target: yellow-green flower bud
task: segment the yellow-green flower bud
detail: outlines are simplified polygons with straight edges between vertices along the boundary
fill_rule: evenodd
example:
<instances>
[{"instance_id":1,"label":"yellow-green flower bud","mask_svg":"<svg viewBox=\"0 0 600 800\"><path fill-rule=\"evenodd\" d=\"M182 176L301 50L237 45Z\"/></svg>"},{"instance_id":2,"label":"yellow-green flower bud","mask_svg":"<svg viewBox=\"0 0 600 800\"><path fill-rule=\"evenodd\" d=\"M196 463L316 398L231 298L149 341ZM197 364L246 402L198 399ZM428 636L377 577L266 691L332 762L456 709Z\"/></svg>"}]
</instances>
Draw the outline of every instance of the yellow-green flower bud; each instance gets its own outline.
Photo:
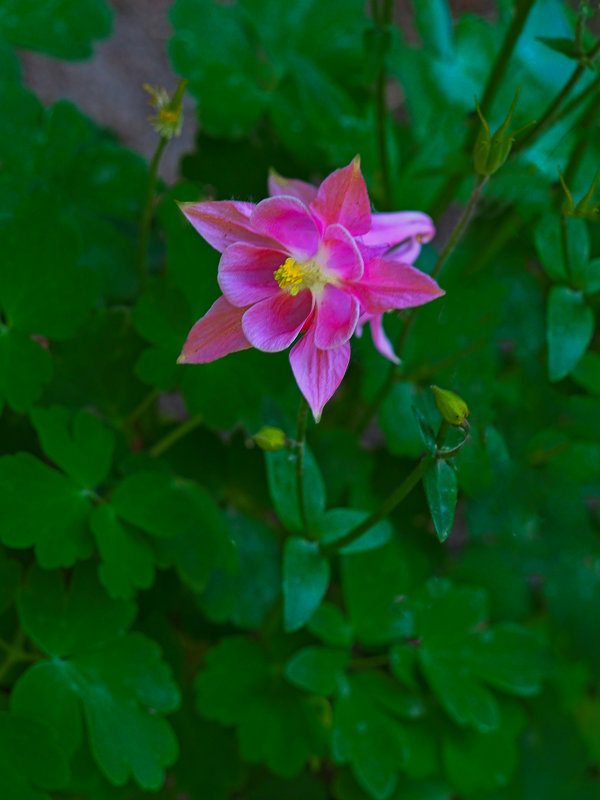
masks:
<instances>
[{"instance_id":1,"label":"yellow-green flower bud","mask_svg":"<svg viewBox=\"0 0 600 800\"><path fill-rule=\"evenodd\" d=\"M273 452L278 451L284 448L286 444L286 436L283 430L273 427L267 426L262 428L259 432L253 435L252 438L257 445L263 450L269 452Z\"/></svg>"},{"instance_id":2,"label":"yellow-green flower bud","mask_svg":"<svg viewBox=\"0 0 600 800\"><path fill-rule=\"evenodd\" d=\"M481 129L477 138L474 150L474 163L476 171L481 175L488 176L494 173L507 159L517 135L534 123L530 122L518 131L509 132L508 127L512 118L520 92L520 87L516 94L510 109L503 123L492 135L489 125L485 119L475 96L475 102L477 113L481 122Z\"/></svg>"},{"instance_id":3,"label":"yellow-green flower bud","mask_svg":"<svg viewBox=\"0 0 600 800\"><path fill-rule=\"evenodd\" d=\"M434 385L431 388L434 394L437 407L444 420L454 426L460 426L464 424L469 414L469 410L464 400L454 392L442 389Z\"/></svg>"}]
</instances>

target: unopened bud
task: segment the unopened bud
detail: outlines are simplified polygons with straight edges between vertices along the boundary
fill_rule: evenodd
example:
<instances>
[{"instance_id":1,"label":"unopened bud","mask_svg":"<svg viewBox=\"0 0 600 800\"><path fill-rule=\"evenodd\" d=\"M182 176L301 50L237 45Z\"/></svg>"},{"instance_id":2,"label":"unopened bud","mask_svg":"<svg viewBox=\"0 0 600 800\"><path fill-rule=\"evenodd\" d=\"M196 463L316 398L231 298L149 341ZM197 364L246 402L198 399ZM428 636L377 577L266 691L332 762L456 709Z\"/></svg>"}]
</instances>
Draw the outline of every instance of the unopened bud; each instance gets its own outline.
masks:
<instances>
[{"instance_id":1,"label":"unopened bud","mask_svg":"<svg viewBox=\"0 0 600 800\"><path fill-rule=\"evenodd\" d=\"M434 394L436 404L439 411L445 421L454 426L459 426L464 425L469 414L469 410L464 400L454 392L432 385L431 388Z\"/></svg>"},{"instance_id":2,"label":"unopened bud","mask_svg":"<svg viewBox=\"0 0 600 800\"><path fill-rule=\"evenodd\" d=\"M516 94L510 109L504 121L498 129L492 134L489 125L484 117L476 97L475 98L476 109L482 126L476 141L474 152L474 162L476 171L481 175L488 176L494 173L507 159L513 144L518 134L534 123L533 121L529 123L517 131L509 133L508 128L512 118L520 92L520 87Z\"/></svg>"},{"instance_id":3,"label":"unopened bud","mask_svg":"<svg viewBox=\"0 0 600 800\"><path fill-rule=\"evenodd\" d=\"M259 432L252 436L252 438L259 448L265 451L270 452L278 451L284 448L286 444L286 436L283 430L273 427L267 426L262 428Z\"/></svg>"},{"instance_id":4,"label":"unopened bud","mask_svg":"<svg viewBox=\"0 0 600 800\"><path fill-rule=\"evenodd\" d=\"M559 177L561 185L565 193L565 198L562 205L561 211L566 216L577 217L594 221L600 219L600 202L591 203L595 191L600 172L597 172L586 194L575 204L571 193L567 186L563 175L559 167Z\"/></svg>"},{"instance_id":5,"label":"unopened bud","mask_svg":"<svg viewBox=\"0 0 600 800\"><path fill-rule=\"evenodd\" d=\"M164 88L156 89L146 83L143 88L151 95L151 103L157 112L148 118L154 129L162 138L169 139L180 135L183 122L183 115L182 100L187 81L181 80L172 98Z\"/></svg>"}]
</instances>

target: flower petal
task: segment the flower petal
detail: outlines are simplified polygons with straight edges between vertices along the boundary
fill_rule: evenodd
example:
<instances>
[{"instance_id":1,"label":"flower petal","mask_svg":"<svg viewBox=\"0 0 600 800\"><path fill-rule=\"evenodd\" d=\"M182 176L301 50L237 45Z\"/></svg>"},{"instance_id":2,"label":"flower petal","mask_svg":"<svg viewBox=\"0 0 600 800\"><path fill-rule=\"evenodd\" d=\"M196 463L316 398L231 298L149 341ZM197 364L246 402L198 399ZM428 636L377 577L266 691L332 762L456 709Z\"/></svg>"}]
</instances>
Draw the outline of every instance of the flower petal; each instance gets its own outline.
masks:
<instances>
[{"instance_id":1,"label":"flower petal","mask_svg":"<svg viewBox=\"0 0 600 800\"><path fill-rule=\"evenodd\" d=\"M186 340L181 354L178 359L178 363L191 363L195 364L213 361L230 353L251 347L242 330L241 319L246 309L233 306L223 297L219 297L208 311L192 328Z\"/></svg>"},{"instance_id":2,"label":"flower petal","mask_svg":"<svg viewBox=\"0 0 600 800\"><path fill-rule=\"evenodd\" d=\"M318 190L317 196L311 205L311 209L323 222L325 226L337 223L341 224L354 236L366 234L371 226L371 216L370 205L366 185L360 170L360 157L356 156L349 165L332 173L323 181Z\"/></svg>"},{"instance_id":3,"label":"flower petal","mask_svg":"<svg viewBox=\"0 0 600 800\"><path fill-rule=\"evenodd\" d=\"M274 170L270 170L268 181L269 195L272 196L286 195L295 197L301 201L307 206L314 200L317 194L317 187L311 184L301 180L286 178L280 175Z\"/></svg>"},{"instance_id":4,"label":"flower petal","mask_svg":"<svg viewBox=\"0 0 600 800\"><path fill-rule=\"evenodd\" d=\"M356 327L360 312L358 300L347 291L332 284L327 284L317 299L317 306L315 328L315 345L321 349L329 349L338 347L351 337Z\"/></svg>"},{"instance_id":5,"label":"flower petal","mask_svg":"<svg viewBox=\"0 0 600 800\"><path fill-rule=\"evenodd\" d=\"M279 292L279 287L273 273L283 264L287 256L284 252L276 250L263 248L245 243L237 243L228 247L224 252L219 265L218 283L221 289L226 297L232 305L247 307Z\"/></svg>"},{"instance_id":6,"label":"flower petal","mask_svg":"<svg viewBox=\"0 0 600 800\"><path fill-rule=\"evenodd\" d=\"M360 282L351 284L352 290L365 310L370 314L376 314L389 310L418 306L435 299L445 293L437 284L433 278L409 265L396 263L383 258L377 258L370 261L365 267L365 274Z\"/></svg>"},{"instance_id":7,"label":"flower petal","mask_svg":"<svg viewBox=\"0 0 600 800\"><path fill-rule=\"evenodd\" d=\"M431 240L436 232L433 222L429 216L421 212L398 212L394 213L376 213L372 215L370 230L362 238L362 242L368 246L388 245L386 247L393 247L407 240L416 240L417 235L421 242L427 242ZM420 245L419 240L414 243Z\"/></svg>"},{"instance_id":8,"label":"flower petal","mask_svg":"<svg viewBox=\"0 0 600 800\"><path fill-rule=\"evenodd\" d=\"M251 224L255 231L280 243L297 261L306 261L315 255L318 249L319 235L317 227L307 207L297 198L289 196L279 196L265 199L256 206L251 216Z\"/></svg>"},{"instance_id":9,"label":"flower petal","mask_svg":"<svg viewBox=\"0 0 600 800\"><path fill-rule=\"evenodd\" d=\"M242 320L243 331L249 342L258 349L269 352L275 352L283 350L291 344L301 330L311 312L313 305L312 293L308 290L302 290L295 296L280 289L277 294L251 306L245 313Z\"/></svg>"},{"instance_id":10,"label":"flower petal","mask_svg":"<svg viewBox=\"0 0 600 800\"><path fill-rule=\"evenodd\" d=\"M338 224L330 225L326 230L325 230L316 260L319 265L335 273L344 280L358 280L362 277L364 269L363 257L354 239L345 228Z\"/></svg>"},{"instance_id":11,"label":"flower petal","mask_svg":"<svg viewBox=\"0 0 600 800\"><path fill-rule=\"evenodd\" d=\"M250 222L252 212L255 207L253 203L233 201L209 201L197 203L180 203L179 207L188 220L206 241L219 252L223 252L229 245L240 241L266 247L277 246L275 242L254 231Z\"/></svg>"},{"instance_id":12,"label":"flower petal","mask_svg":"<svg viewBox=\"0 0 600 800\"><path fill-rule=\"evenodd\" d=\"M376 348L382 355L396 364L400 364L400 360L394 351L392 345L383 328L383 315L375 315L369 320L373 342Z\"/></svg>"},{"instance_id":13,"label":"flower petal","mask_svg":"<svg viewBox=\"0 0 600 800\"><path fill-rule=\"evenodd\" d=\"M316 421L320 419L323 407L332 396L343 379L349 363L350 355L350 346L347 342L336 348L328 350L322 350L316 347L314 340L314 326L312 326L297 344L290 350L290 362L295 379L300 389L310 406Z\"/></svg>"}]
</instances>

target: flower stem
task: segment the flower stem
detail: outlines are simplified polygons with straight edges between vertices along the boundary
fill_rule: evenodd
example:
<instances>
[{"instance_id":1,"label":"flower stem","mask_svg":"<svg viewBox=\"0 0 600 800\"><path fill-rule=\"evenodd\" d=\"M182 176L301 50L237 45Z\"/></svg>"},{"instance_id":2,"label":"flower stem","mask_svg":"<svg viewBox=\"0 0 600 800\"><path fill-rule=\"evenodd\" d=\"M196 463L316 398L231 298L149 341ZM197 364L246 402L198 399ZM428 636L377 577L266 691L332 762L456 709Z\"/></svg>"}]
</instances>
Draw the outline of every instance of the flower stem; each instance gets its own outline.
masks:
<instances>
[{"instance_id":1,"label":"flower stem","mask_svg":"<svg viewBox=\"0 0 600 800\"><path fill-rule=\"evenodd\" d=\"M523 0L517 7L503 43L486 82L480 106L484 115L488 113L500 85L504 77L513 51L522 31L535 0ZM459 172L450 175L434 199L430 211L431 215L436 218L442 213L451 201L462 181L463 175ZM469 153L473 150L478 134L477 118L473 118L464 146L465 152Z\"/></svg>"},{"instance_id":2,"label":"flower stem","mask_svg":"<svg viewBox=\"0 0 600 800\"><path fill-rule=\"evenodd\" d=\"M296 460L296 488L298 508L300 518L304 532L307 533L308 525L305 502L303 477L304 459L305 441L308 407L308 402L302 395L298 414L296 438L294 445Z\"/></svg>"},{"instance_id":3,"label":"flower stem","mask_svg":"<svg viewBox=\"0 0 600 800\"><path fill-rule=\"evenodd\" d=\"M135 409L134 409L126 420L130 424L135 423L153 403L158 398L159 394L158 389L154 389L146 395L146 396Z\"/></svg>"},{"instance_id":4,"label":"flower stem","mask_svg":"<svg viewBox=\"0 0 600 800\"><path fill-rule=\"evenodd\" d=\"M439 255L432 271L432 277L437 277L464 234L471 220L477 205L482 189L488 180L488 176L478 176L466 207L451 235ZM370 405L357 423L356 429L359 435L363 433L372 418L378 411L397 378L398 374L398 367L391 363L386 380ZM396 355L400 358L409 333L413 326L420 307L416 307L411 310L406 320L395 346Z\"/></svg>"},{"instance_id":5,"label":"flower stem","mask_svg":"<svg viewBox=\"0 0 600 800\"><path fill-rule=\"evenodd\" d=\"M521 139L517 142L513 148L513 154L522 150L543 132L554 120L560 107L576 85L583 74L587 66L586 62L594 58L600 50L600 39L585 55L585 60L582 59L562 88L552 100L542 115Z\"/></svg>"},{"instance_id":6,"label":"flower stem","mask_svg":"<svg viewBox=\"0 0 600 800\"><path fill-rule=\"evenodd\" d=\"M383 503L380 508L352 529L341 538L321 547L321 552L326 555L331 555L350 545L379 522L389 516L392 511L398 506L419 482L423 475L425 458L422 458L401 484Z\"/></svg>"},{"instance_id":7,"label":"flower stem","mask_svg":"<svg viewBox=\"0 0 600 800\"><path fill-rule=\"evenodd\" d=\"M148 270L147 266L148 254L148 246L154 203L159 163L169 139L161 136L158 145L150 163L148 181L145 200L141 217L140 228L138 256L138 275L140 292L146 291L148 278Z\"/></svg>"},{"instance_id":8,"label":"flower stem","mask_svg":"<svg viewBox=\"0 0 600 800\"><path fill-rule=\"evenodd\" d=\"M176 427L168 434L160 440L150 449L149 454L152 457L159 457L189 433L199 426L203 421L203 416L198 414Z\"/></svg>"}]
</instances>

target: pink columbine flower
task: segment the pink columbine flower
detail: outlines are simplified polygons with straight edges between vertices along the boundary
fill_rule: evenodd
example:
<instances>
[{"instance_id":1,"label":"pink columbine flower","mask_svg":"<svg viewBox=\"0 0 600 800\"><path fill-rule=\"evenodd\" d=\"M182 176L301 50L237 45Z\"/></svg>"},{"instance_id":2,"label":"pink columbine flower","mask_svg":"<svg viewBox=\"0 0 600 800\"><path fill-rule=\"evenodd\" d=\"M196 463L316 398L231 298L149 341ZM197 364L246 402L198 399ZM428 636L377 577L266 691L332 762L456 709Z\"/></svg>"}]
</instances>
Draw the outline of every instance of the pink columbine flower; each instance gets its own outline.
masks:
<instances>
[{"instance_id":1,"label":"pink columbine flower","mask_svg":"<svg viewBox=\"0 0 600 800\"><path fill-rule=\"evenodd\" d=\"M330 174L318 188L304 182L272 176L269 184L272 196L258 203L215 201L181 204L182 211L199 233L222 254L217 279L223 294L193 327L185 343L178 363L204 363L252 346L271 353L285 349L302 333L290 353L291 368L298 384L318 421L325 403L331 398L346 372L350 356L349 340L359 325L370 320L378 349L392 353L379 322L384 311L423 304L443 294L433 279L411 266L421 242L433 235L433 225L427 216L416 212L372 215L358 156L351 164ZM398 256L393 248L400 244Z\"/></svg>"}]
</instances>

